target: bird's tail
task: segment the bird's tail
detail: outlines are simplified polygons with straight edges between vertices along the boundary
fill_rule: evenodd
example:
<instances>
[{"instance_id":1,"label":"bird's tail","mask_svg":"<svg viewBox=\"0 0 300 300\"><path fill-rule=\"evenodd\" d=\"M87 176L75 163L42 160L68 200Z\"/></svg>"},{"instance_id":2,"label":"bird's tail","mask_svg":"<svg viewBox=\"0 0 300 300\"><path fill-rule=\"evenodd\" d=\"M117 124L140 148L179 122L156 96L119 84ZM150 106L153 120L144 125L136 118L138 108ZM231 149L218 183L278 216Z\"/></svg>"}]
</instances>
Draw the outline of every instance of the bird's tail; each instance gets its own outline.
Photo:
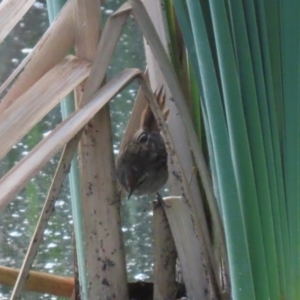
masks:
<instances>
[{"instance_id":1,"label":"bird's tail","mask_svg":"<svg viewBox=\"0 0 300 300\"><path fill-rule=\"evenodd\" d=\"M150 106L148 103L146 107L143 111L141 115L140 125L141 126L139 127L148 132L152 132L156 131L159 132L159 128L156 120ZM155 96L159 105L159 106L162 111L165 121L166 121L169 115L170 110L165 108L166 96L164 92L163 91L163 85L158 92L155 92Z\"/></svg>"}]
</instances>

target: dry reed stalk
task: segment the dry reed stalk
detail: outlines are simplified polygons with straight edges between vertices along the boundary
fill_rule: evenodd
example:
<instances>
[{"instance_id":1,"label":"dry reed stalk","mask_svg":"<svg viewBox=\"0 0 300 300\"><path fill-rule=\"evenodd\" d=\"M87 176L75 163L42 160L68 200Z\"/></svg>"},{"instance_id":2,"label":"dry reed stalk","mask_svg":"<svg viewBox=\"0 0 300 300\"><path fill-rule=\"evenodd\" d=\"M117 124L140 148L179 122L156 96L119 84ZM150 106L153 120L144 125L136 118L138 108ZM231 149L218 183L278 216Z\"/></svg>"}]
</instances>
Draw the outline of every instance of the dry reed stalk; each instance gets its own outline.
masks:
<instances>
[{"instance_id":1,"label":"dry reed stalk","mask_svg":"<svg viewBox=\"0 0 300 300\"><path fill-rule=\"evenodd\" d=\"M12 103L35 83L46 73L62 60L74 44L74 22L73 17L74 5L74 1L68 1L59 14L56 19L51 25L36 45L31 52L11 75L0 88L0 94L4 90L9 83L17 76L24 66L26 67L2 100L0 107L0 112L8 108Z\"/></svg>"},{"instance_id":2,"label":"dry reed stalk","mask_svg":"<svg viewBox=\"0 0 300 300\"><path fill-rule=\"evenodd\" d=\"M134 103L129 120L126 127L119 149L120 154L133 135L139 128L140 126L140 117L142 113L142 112L146 106L147 102L141 89L139 89L135 100ZM148 73L147 70L144 74L144 75L147 81L148 79Z\"/></svg>"},{"instance_id":3,"label":"dry reed stalk","mask_svg":"<svg viewBox=\"0 0 300 300\"><path fill-rule=\"evenodd\" d=\"M25 257L13 290L10 300L19 299L20 295L26 284L27 279L30 273L30 269L37 254L39 246L43 240L45 230L48 224L48 222L54 211L56 201L61 191L66 177L69 172L71 164L75 151L69 150L77 147L82 132L79 132L68 144L65 148L63 152L62 156L55 174L50 188L41 213L34 233L32 237Z\"/></svg>"},{"instance_id":4,"label":"dry reed stalk","mask_svg":"<svg viewBox=\"0 0 300 300\"><path fill-rule=\"evenodd\" d=\"M183 198L179 197L170 197L168 198L164 198L166 204L170 206L169 208L165 210L175 242L177 251L186 288L189 299L220 299L219 295L215 292L219 289L215 286L216 282L212 281L209 275L210 263L202 250L203 246L195 231L195 221L191 216L189 207ZM203 287L203 281L205 284Z\"/></svg>"},{"instance_id":5,"label":"dry reed stalk","mask_svg":"<svg viewBox=\"0 0 300 300\"><path fill-rule=\"evenodd\" d=\"M153 226L154 248L154 299L157 300L174 299L177 293L178 287L176 280L176 270L175 270L177 254L176 249L170 227L163 207L158 205L156 200L153 204Z\"/></svg>"},{"instance_id":6,"label":"dry reed stalk","mask_svg":"<svg viewBox=\"0 0 300 300\"><path fill-rule=\"evenodd\" d=\"M70 297L72 292L74 288L74 279L70 277L66 277L50 274L34 271L30 271L29 276L25 284L25 289L31 291L42 293L46 293L52 295L62 297ZM18 276L20 270L1 266L0 267L0 285L14 286Z\"/></svg>"},{"instance_id":7,"label":"dry reed stalk","mask_svg":"<svg viewBox=\"0 0 300 300\"><path fill-rule=\"evenodd\" d=\"M0 43L1 43L19 21L25 14L29 9L35 1L36 0L3 0L0 5Z\"/></svg>"},{"instance_id":8,"label":"dry reed stalk","mask_svg":"<svg viewBox=\"0 0 300 300\"><path fill-rule=\"evenodd\" d=\"M99 297L128 299L125 256L121 229L120 210L114 165L111 127L109 106L107 104L90 120L84 131L79 148L79 162L81 177L84 229L87 274L89 285L89 298L94 299ZM78 27L81 23L86 24L86 28L79 32L78 42L76 46L76 51L79 56L93 60L91 74L85 83L79 107L85 105L93 94L100 88L104 81L104 77L113 51L102 47L109 45L106 41L103 45L103 39L107 41L107 34L104 30L99 42L99 46L95 47L98 42L94 24L100 24L99 16L97 20L97 1L78 1L77 3ZM120 34L118 33L119 27L115 25L109 33L110 40L118 39ZM77 90L77 100L79 100L81 91ZM117 22L121 19L117 17L112 19ZM116 34L113 29L117 29Z\"/></svg>"},{"instance_id":9,"label":"dry reed stalk","mask_svg":"<svg viewBox=\"0 0 300 300\"><path fill-rule=\"evenodd\" d=\"M207 273L203 275L201 269L192 273L197 277L200 273L199 280L186 275L188 291L192 297L207 288L207 281L211 282L217 272L216 262L211 254L211 244L208 237L208 230L206 226L198 222L203 214L202 208L198 204L195 190L190 190L188 173L193 178L193 171L190 166L188 172L182 166L186 167L182 153L177 157L175 148L170 134L165 125L154 97L147 83L137 70L130 70L123 73L94 95L102 83L113 52L121 33L122 28L128 17L131 10L142 30L158 62L168 86L170 89L183 120L182 127L188 139L186 145L190 147L203 180L205 190L209 199L213 201L211 181L191 123L185 102L171 65L151 22L144 8L139 0L132 0L125 4L108 20L98 47L98 54L94 61L91 73L93 74L86 83L80 106L81 108L60 125L9 172L0 181L0 189L4 192L0 196L0 210L7 204L11 198L22 189L31 177L38 172L49 159L82 128L113 95L136 76L140 76L140 82L144 93L162 127L163 132L166 138L168 150L171 158L173 182L175 195L182 195L181 204L185 211L183 215L189 227L189 240L193 240L194 245L199 245L198 254L189 249L197 261L204 262ZM95 158L99 157L100 141L104 137L105 152L109 155L109 159L99 158L98 166L91 165L91 161L83 164L82 172L88 171L96 179L84 187L84 191L91 194L87 198L102 195L105 199L100 202L101 208L95 207L96 199L94 199L92 206L87 207L87 215L96 214L95 218L91 218L91 223L87 227L97 229L99 236L95 237L95 242L105 242L108 250L114 251L117 245L122 246L122 242L119 224L118 205L115 194L116 190L115 178L111 150L111 133L106 129L110 123L107 109L103 109L100 113L101 119L91 123L91 129L87 132L89 148L89 153ZM113 288L118 287L114 278L115 270L124 270L124 258L121 250L116 261L117 267L97 275L102 279L101 293L107 295L111 291L104 287L109 280L113 280ZM19 94L23 87L26 91L30 86L22 85L22 80L16 82L15 94ZM101 254L97 258L106 269L108 261L104 261L105 251L101 250ZM111 177L111 182L107 187L102 186L106 179L108 173ZM184 258L184 254L180 254L184 263L183 269L188 270L189 263ZM116 281L125 283L126 275L121 271L121 275ZM96 224L95 220L99 218L105 220L106 225ZM108 227L112 229L111 236L104 238ZM212 208L214 221L218 226L218 217ZM174 216L169 216L171 227L176 228L177 224L170 221ZM124 287L120 293L126 298L127 291ZM216 292L209 285L209 291L212 295ZM35 68L37 78L43 75ZM104 214L106 208L110 209L113 203L115 207ZM61 48L65 50L70 40ZM6 99L13 99L11 92ZM4 100L10 106L12 100ZM176 242L179 246L185 239ZM62 55L63 51L57 55L56 59ZM117 222L110 223L114 217ZM193 220L192 224L188 224L188 220ZM119 237L116 244L115 236ZM82 155L82 161L87 158ZM201 252L201 259L197 256ZM33 58L33 62L39 61ZM97 96L101 99L97 102ZM175 215L175 211L169 213ZM94 99L89 102L90 97ZM51 61L49 66L55 61ZM32 62L31 66L36 66Z\"/></svg>"},{"instance_id":10,"label":"dry reed stalk","mask_svg":"<svg viewBox=\"0 0 300 300\"><path fill-rule=\"evenodd\" d=\"M212 271L212 276L218 280L218 285L221 290L222 284L219 276L220 272L220 263L220 256L225 264L225 273L228 273L227 255L225 245L225 238L216 201L213 191L211 178L193 126L181 88L172 65L155 29L145 9L140 0L130 0L129 2L132 6L132 13L140 27L157 61L168 87L170 90L183 122L181 128L182 135L179 136L175 134L173 139L178 140L183 145L182 137L187 136L186 146L188 146L187 151L176 151L181 165L179 175L186 180L190 181L194 184L196 183L190 179L195 179L195 169L199 171L206 196L208 200L211 215L216 234L215 239L219 243L215 246L213 245L209 235L209 230L208 225L205 221L205 215L203 207L199 199L199 188L190 189L190 184L187 185L185 190L189 195L187 197L191 206L192 211L197 212L197 216L194 218L200 231L198 232L205 241L205 243L201 243L203 246L203 252L210 264ZM186 157L190 152L193 156L194 164L189 164L188 174L184 172ZM179 191L175 181L174 189L172 189L172 195L179 195L183 191ZM172 171L172 176L177 173ZM177 133L181 132L179 127ZM197 191L198 196L193 192Z\"/></svg>"},{"instance_id":11,"label":"dry reed stalk","mask_svg":"<svg viewBox=\"0 0 300 300\"><path fill-rule=\"evenodd\" d=\"M57 152L61 150L64 145L71 140L102 107L122 89L141 73L136 69L128 69L116 76L99 91L94 95L91 101L71 115L59 125L46 137L25 157L20 161L7 173L1 178L0 183L1 194L0 195L0 211L4 209L9 202L24 188L30 179L40 171L43 167Z\"/></svg>"},{"instance_id":12,"label":"dry reed stalk","mask_svg":"<svg viewBox=\"0 0 300 300\"><path fill-rule=\"evenodd\" d=\"M11 106L0 114L0 157L2 158L11 148L17 142L53 108L81 82L89 75L90 69L90 64L73 56L69 56L64 59L27 90L27 91L17 98Z\"/></svg>"}]
</instances>

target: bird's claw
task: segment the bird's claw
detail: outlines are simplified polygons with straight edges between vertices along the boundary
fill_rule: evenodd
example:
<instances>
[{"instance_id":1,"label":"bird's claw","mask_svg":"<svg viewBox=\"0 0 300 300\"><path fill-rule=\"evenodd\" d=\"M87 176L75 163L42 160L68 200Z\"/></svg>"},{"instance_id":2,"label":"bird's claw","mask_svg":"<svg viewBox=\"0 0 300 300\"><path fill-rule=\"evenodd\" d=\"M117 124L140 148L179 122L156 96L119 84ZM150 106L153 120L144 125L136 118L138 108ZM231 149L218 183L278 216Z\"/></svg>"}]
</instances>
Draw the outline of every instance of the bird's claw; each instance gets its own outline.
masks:
<instances>
[{"instance_id":1,"label":"bird's claw","mask_svg":"<svg viewBox=\"0 0 300 300\"><path fill-rule=\"evenodd\" d=\"M165 208L170 208L171 206L165 203L165 202L160 194L161 193L156 193L157 198L156 196L156 198L157 202L154 207L154 209L155 209L160 206L164 207Z\"/></svg>"}]
</instances>

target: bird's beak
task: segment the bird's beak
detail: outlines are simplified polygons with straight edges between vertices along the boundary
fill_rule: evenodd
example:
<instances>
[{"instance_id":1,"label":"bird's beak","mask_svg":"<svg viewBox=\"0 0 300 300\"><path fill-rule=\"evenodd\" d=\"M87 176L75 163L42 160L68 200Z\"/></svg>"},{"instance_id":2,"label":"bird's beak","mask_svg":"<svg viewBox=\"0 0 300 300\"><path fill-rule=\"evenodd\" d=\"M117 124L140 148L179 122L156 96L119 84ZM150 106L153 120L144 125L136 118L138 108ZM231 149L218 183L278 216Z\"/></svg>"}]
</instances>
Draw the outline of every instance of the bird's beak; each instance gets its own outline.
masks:
<instances>
[{"instance_id":1,"label":"bird's beak","mask_svg":"<svg viewBox=\"0 0 300 300\"><path fill-rule=\"evenodd\" d=\"M133 192L133 189L130 189L129 191L127 200L129 200Z\"/></svg>"},{"instance_id":2,"label":"bird's beak","mask_svg":"<svg viewBox=\"0 0 300 300\"><path fill-rule=\"evenodd\" d=\"M127 199L128 201L130 197L131 197L133 190L129 191Z\"/></svg>"},{"instance_id":3,"label":"bird's beak","mask_svg":"<svg viewBox=\"0 0 300 300\"><path fill-rule=\"evenodd\" d=\"M135 189L136 185L136 183L133 177L132 176L128 176L127 181L127 185L128 197L127 199L129 200Z\"/></svg>"}]
</instances>

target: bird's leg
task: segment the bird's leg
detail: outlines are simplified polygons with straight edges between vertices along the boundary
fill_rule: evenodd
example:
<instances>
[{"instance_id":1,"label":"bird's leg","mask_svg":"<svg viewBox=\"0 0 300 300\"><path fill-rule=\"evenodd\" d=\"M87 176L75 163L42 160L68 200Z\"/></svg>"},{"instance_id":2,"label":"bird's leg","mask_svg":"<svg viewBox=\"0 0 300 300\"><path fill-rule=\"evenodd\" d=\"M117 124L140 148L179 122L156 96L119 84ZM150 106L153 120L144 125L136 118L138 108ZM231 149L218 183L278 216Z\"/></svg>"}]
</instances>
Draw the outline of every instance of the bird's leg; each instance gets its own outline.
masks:
<instances>
[{"instance_id":1,"label":"bird's leg","mask_svg":"<svg viewBox=\"0 0 300 300\"><path fill-rule=\"evenodd\" d=\"M116 199L109 203L109 205L113 205L117 203L121 204L122 188L121 184L118 189L117 195L119 196L117 197L116 198Z\"/></svg>"},{"instance_id":2,"label":"bird's leg","mask_svg":"<svg viewBox=\"0 0 300 300\"><path fill-rule=\"evenodd\" d=\"M167 204L166 204L163 199L159 192L157 192L156 195L157 203L155 207L155 208L159 206L165 207L169 208L171 206Z\"/></svg>"}]
</instances>

